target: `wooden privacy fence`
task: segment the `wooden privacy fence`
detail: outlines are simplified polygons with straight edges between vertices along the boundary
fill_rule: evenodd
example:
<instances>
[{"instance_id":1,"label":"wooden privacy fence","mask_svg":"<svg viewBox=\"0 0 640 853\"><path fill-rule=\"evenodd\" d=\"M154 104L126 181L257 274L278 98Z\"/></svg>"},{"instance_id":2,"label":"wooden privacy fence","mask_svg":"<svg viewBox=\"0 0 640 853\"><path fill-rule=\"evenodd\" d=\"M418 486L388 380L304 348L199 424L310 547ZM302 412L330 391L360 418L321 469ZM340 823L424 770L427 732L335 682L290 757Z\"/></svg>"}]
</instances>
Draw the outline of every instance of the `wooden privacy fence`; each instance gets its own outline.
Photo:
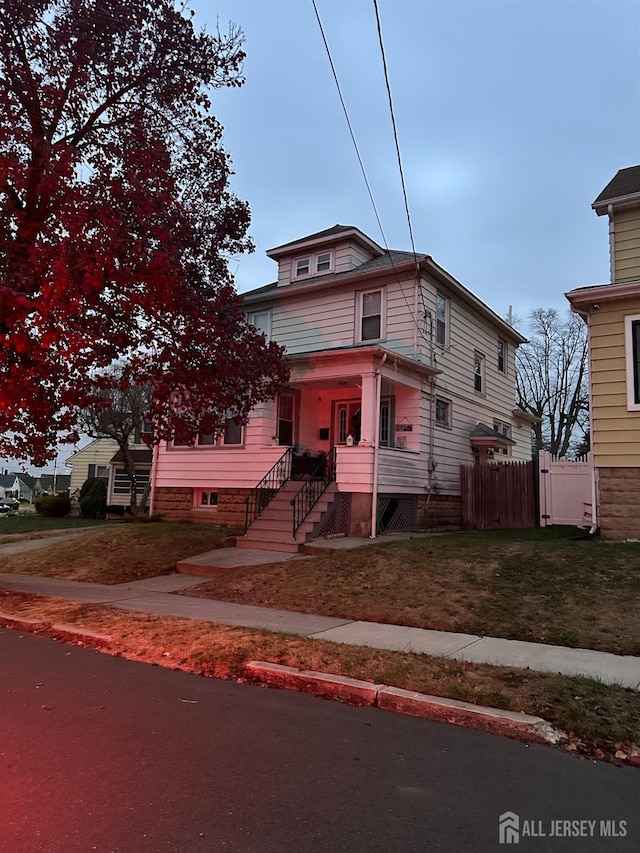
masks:
<instances>
[{"instance_id":1,"label":"wooden privacy fence","mask_svg":"<svg viewBox=\"0 0 640 853\"><path fill-rule=\"evenodd\" d=\"M469 529L526 528L535 527L537 523L537 472L535 462L514 462L507 463L480 465L461 465L461 481L463 528Z\"/></svg>"}]
</instances>

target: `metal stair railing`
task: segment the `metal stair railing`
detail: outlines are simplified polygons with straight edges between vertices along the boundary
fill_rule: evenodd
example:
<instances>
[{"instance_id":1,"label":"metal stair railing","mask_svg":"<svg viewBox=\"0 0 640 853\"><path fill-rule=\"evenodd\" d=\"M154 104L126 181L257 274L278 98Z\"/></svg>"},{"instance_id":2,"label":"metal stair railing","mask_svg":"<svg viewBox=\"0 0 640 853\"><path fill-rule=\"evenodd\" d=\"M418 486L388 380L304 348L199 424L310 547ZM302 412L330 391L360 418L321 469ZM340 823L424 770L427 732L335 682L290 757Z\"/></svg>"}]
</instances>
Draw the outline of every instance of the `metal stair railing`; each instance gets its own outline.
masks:
<instances>
[{"instance_id":1,"label":"metal stair railing","mask_svg":"<svg viewBox=\"0 0 640 853\"><path fill-rule=\"evenodd\" d=\"M250 526L263 511L284 484L291 476L293 452L293 448L289 447L245 499L245 534Z\"/></svg>"},{"instance_id":2,"label":"metal stair railing","mask_svg":"<svg viewBox=\"0 0 640 853\"><path fill-rule=\"evenodd\" d=\"M291 501L293 520L293 538L295 539L298 530L327 488L336 478L336 446L333 446L325 458L320 461L308 479Z\"/></svg>"}]
</instances>

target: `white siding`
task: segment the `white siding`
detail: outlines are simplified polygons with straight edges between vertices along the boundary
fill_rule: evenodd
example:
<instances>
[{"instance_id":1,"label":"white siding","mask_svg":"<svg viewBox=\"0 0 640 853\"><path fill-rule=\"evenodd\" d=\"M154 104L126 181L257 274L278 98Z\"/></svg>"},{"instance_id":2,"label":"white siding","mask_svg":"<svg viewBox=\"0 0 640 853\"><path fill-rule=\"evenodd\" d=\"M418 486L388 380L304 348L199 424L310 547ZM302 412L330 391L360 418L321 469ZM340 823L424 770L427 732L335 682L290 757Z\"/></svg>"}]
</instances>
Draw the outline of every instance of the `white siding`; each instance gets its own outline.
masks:
<instances>
[{"instance_id":1,"label":"white siding","mask_svg":"<svg viewBox=\"0 0 640 853\"><path fill-rule=\"evenodd\" d=\"M96 439L73 455L68 462L71 468L70 485L70 494L80 490L89 475L89 465L109 466L111 458L118 452L118 445L113 439L107 438Z\"/></svg>"}]
</instances>

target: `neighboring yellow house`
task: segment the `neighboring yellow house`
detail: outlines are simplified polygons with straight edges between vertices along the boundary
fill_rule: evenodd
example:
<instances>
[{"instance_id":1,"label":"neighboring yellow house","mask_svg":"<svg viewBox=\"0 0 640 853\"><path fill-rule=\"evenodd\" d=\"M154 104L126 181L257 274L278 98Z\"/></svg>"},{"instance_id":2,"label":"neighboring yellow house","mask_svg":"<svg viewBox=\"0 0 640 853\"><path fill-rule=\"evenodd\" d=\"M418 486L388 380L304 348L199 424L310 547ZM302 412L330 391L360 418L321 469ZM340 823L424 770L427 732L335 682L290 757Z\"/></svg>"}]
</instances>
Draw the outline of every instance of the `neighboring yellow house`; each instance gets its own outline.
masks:
<instances>
[{"instance_id":1,"label":"neighboring yellow house","mask_svg":"<svg viewBox=\"0 0 640 853\"><path fill-rule=\"evenodd\" d=\"M566 294L572 308L584 318L588 326L589 350L591 441L595 473L594 492L597 498L597 520L603 536L616 539L640 538L640 165L620 170L591 205L598 215L608 215L609 221L611 283L572 290Z\"/></svg>"}]
</instances>

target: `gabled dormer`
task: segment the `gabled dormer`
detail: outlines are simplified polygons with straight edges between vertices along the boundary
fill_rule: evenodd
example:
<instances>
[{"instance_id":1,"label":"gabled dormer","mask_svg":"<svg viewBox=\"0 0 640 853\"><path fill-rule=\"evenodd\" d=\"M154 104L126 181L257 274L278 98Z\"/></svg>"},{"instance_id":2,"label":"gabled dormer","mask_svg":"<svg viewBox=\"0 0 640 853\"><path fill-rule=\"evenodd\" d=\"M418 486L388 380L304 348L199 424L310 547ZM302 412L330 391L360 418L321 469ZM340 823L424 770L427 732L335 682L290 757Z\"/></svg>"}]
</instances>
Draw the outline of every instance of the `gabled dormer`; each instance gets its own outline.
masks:
<instances>
[{"instance_id":1,"label":"gabled dormer","mask_svg":"<svg viewBox=\"0 0 640 853\"><path fill-rule=\"evenodd\" d=\"M611 282L640 281L640 166L634 166L620 170L599 195L592 206L598 215L609 215L609 233Z\"/></svg>"},{"instance_id":2,"label":"gabled dormer","mask_svg":"<svg viewBox=\"0 0 640 853\"><path fill-rule=\"evenodd\" d=\"M350 271L355 269L367 261L384 254L384 250L356 227L339 225L286 244L268 250L267 255L278 262L278 287L294 285L298 283L310 283L313 279Z\"/></svg>"}]
</instances>

